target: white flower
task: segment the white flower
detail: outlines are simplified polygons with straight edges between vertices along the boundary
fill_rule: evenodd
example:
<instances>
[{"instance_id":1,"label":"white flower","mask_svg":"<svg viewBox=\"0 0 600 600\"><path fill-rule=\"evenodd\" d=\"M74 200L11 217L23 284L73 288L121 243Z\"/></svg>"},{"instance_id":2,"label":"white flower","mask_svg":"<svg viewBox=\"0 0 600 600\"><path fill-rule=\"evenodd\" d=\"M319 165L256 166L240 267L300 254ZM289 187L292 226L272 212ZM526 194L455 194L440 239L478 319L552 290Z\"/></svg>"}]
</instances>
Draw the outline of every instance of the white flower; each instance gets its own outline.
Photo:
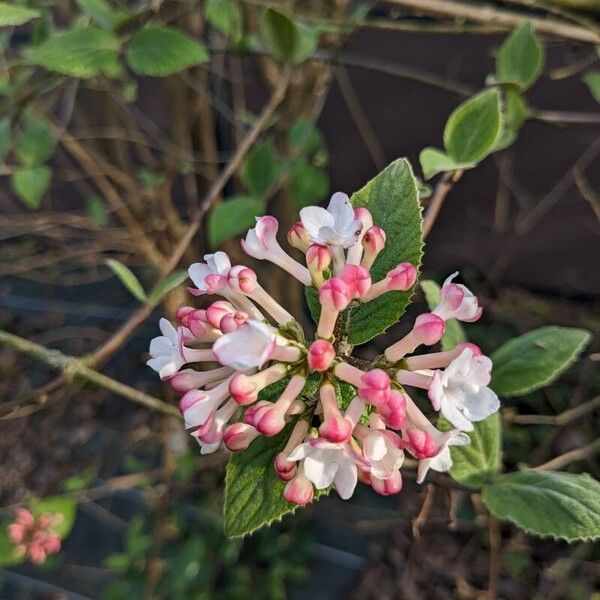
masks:
<instances>
[{"instance_id":1,"label":"white flower","mask_svg":"<svg viewBox=\"0 0 600 600\"><path fill-rule=\"evenodd\" d=\"M363 453L370 465L370 474L379 479L387 479L392 476L393 472L400 468L404 459L404 453L394 444L390 438L383 430L375 429L370 429L366 436L362 440Z\"/></svg>"},{"instance_id":2,"label":"white flower","mask_svg":"<svg viewBox=\"0 0 600 600\"><path fill-rule=\"evenodd\" d=\"M348 248L356 243L362 230L362 222L355 218L354 211L347 195L338 191L333 195L327 208L312 206L303 208L300 212L301 222L309 234L313 243L337 246Z\"/></svg>"},{"instance_id":3,"label":"white flower","mask_svg":"<svg viewBox=\"0 0 600 600\"><path fill-rule=\"evenodd\" d=\"M276 236L279 226L277 219L271 216L265 216L263 217L256 217L256 224L254 228L248 230L246 237L241 243L244 251L249 255L259 260L273 260L283 251L277 241Z\"/></svg>"},{"instance_id":4,"label":"white flower","mask_svg":"<svg viewBox=\"0 0 600 600\"><path fill-rule=\"evenodd\" d=\"M445 370L435 372L428 391L429 397L435 410L441 410L442 415L456 427L464 431L473 431L472 422L481 421L499 409L500 404L497 395L487 386L491 378L492 361L486 355L475 356L470 348L466 348Z\"/></svg>"},{"instance_id":5,"label":"white flower","mask_svg":"<svg viewBox=\"0 0 600 600\"><path fill-rule=\"evenodd\" d=\"M432 312L436 315L445 320L453 318L466 322L473 322L478 320L482 313L482 309L479 305L477 297L464 285L452 283L452 281L459 273L455 272L446 279L441 289L440 296L440 303Z\"/></svg>"},{"instance_id":6,"label":"white flower","mask_svg":"<svg viewBox=\"0 0 600 600\"><path fill-rule=\"evenodd\" d=\"M268 325L259 321L249 319L236 330L224 335L216 341L213 347L213 352L221 364L242 371L247 371L254 368L259 368L272 357L276 344L276 335Z\"/></svg>"},{"instance_id":7,"label":"white flower","mask_svg":"<svg viewBox=\"0 0 600 600\"><path fill-rule=\"evenodd\" d=\"M453 465L449 446L455 446L466 445L470 443L470 438L464 433L455 429L447 432L442 432L438 431L437 439L436 440L439 445L439 452L434 456L419 460L417 471L417 483L423 482L430 468L439 472L447 472Z\"/></svg>"},{"instance_id":8,"label":"white flower","mask_svg":"<svg viewBox=\"0 0 600 600\"><path fill-rule=\"evenodd\" d=\"M161 379L165 379L177 373L186 362L183 353L183 344L187 335L185 328L181 327L177 329L165 318L161 318L159 324L160 329L163 335L155 338L151 340L149 352L152 358L145 363L158 373Z\"/></svg>"},{"instance_id":9,"label":"white flower","mask_svg":"<svg viewBox=\"0 0 600 600\"><path fill-rule=\"evenodd\" d=\"M303 465L305 475L314 485L318 489L324 489L333 484L342 499L347 499L351 497L357 483L357 464L360 460L347 443L335 443L329 442L322 438L313 438L308 441L296 447L287 458L291 461L304 460Z\"/></svg>"},{"instance_id":10,"label":"white flower","mask_svg":"<svg viewBox=\"0 0 600 600\"><path fill-rule=\"evenodd\" d=\"M231 263L228 256L225 252L219 251L213 254L208 254L204 256L206 263L195 263L190 266L188 270L188 274L197 288L197 294L202 294L215 291L226 282L226 275L231 267Z\"/></svg>"}]
</instances>

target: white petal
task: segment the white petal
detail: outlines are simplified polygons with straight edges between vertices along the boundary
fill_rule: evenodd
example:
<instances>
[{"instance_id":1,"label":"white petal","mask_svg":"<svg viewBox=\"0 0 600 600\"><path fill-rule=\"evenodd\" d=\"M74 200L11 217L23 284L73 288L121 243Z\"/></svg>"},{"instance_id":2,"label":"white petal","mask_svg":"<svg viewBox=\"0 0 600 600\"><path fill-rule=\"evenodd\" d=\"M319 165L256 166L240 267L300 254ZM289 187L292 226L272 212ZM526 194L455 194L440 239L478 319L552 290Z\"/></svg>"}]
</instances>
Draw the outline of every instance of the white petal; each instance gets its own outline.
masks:
<instances>
[{"instance_id":1,"label":"white petal","mask_svg":"<svg viewBox=\"0 0 600 600\"><path fill-rule=\"evenodd\" d=\"M342 499L347 500L352 496L357 483L357 469L356 465L349 461L347 461L339 467L335 475L334 482L336 490Z\"/></svg>"},{"instance_id":2,"label":"white petal","mask_svg":"<svg viewBox=\"0 0 600 600\"><path fill-rule=\"evenodd\" d=\"M161 318L159 322L159 327L164 336L170 340L176 343L178 342L178 336L176 328L165 318Z\"/></svg>"},{"instance_id":3,"label":"white petal","mask_svg":"<svg viewBox=\"0 0 600 600\"><path fill-rule=\"evenodd\" d=\"M328 487L333 483L338 467L337 463L327 461L328 457L324 457L321 453L315 453L306 457L304 461L304 472L308 479L314 484L317 489L324 489Z\"/></svg>"},{"instance_id":4,"label":"white petal","mask_svg":"<svg viewBox=\"0 0 600 600\"><path fill-rule=\"evenodd\" d=\"M473 431L473 426L470 420L459 410L454 402L446 396L444 396L441 406L441 413L452 425L464 431Z\"/></svg>"},{"instance_id":5,"label":"white petal","mask_svg":"<svg viewBox=\"0 0 600 600\"><path fill-rule=\"evenodd\" d=\"M492 414L498 411L500 407L500 403L498 397L490 388L482 387L477 394L468 395L466 399L466 407L468 410L471 421L482 421Z\"/></svg>"},{"instance_id":6,"label":"white petal","mask_svg":"<svg viewBox=\"0 0 600 600\"><path fill-rule=\"evenodd\" d=\"M445 472L449 470L452 466L453 462L451 456L450 450L446 447L436 456L431 458L429 464L429 468L439 472Z\"/></svg>"},{"instance_id":7,"label":"white petal","mask_svg":"<svg viewBox=\"0 0 600 600\"><path fill-rule=\"evenodd\" d=\"M188 269L188 274L190 278L196 287L197 288L202 291L206 291L206 287L204 283L205 278L212 273L211 269L207 264L203 263L193 263Z\"/></svg>"},{"instance_id":8,"label":"white petal","mask_svg":"<svg viewBox=\"0 0 600 600\"><path fill-rule=\"evenodd\" d=\"M209 266L212 272L213 273L222 275L226 275L228 271L231 267L231 263L228 256L225 252L219 251L213 254L208 254L204 256L204 258Z\"/></svg>"},{"instance_id":9,"label":"white petal","mask_svg":"<svg viewBox=\"0 0 600 600\"><path fill-rule=\"evenodd\" d=\"M364 438L363 445L363 449L366 457L371 461L379 461L383 459L388 450L385 441L385 436L374 432L369 434Z\"/></svg>"},{"instance_id":10,"label":"white petal","mask_svg":"<svg viewBox=\"0 0 600 600\"><path fill-rule=\"evenodd\" d=\"M160 336L152 339L150 343L150 347L149 350L150 354L153 358L164 355L170 355L174 353L174 348L172 343L169 339L164 336Z\"/></svg>"},{"instance_id":11,"label":"white petal","mask_svg":"<svg viewBox=\"0 0 600 600\"><path fill-rule=\"evenodd\" d=\"M332 196L327 208L327 210L333 217L333 223L335 224L335 228L339 230L343 229L355 220L354 217L354 212L349 198L347 194L340 192L335 192Z\"/></svg>"},{"instance_id":12,"label":"white petal","mask_svg":"<svg viewBox=\"0 0 600 600\"><path fill-rule=\"evenodd\" d=\"M313 240L318 240L319 230L323 227L332 227L334 223L334 219L331 213L322 207L312 206L301 209L300 213L300 218L303 225Z\"/></svg>"},{"instance_id":13,"label":"white petal","mask_svg":"<svg viewBox=\"0 0 600 600\"><path fill-rule=\"evenodd\" d=\"M311 448L311 445L308 443L303 443L299 445L288 455L287 460L292 461L298 461L304 459L307 455Z\"/></svg>"}]
</instances>

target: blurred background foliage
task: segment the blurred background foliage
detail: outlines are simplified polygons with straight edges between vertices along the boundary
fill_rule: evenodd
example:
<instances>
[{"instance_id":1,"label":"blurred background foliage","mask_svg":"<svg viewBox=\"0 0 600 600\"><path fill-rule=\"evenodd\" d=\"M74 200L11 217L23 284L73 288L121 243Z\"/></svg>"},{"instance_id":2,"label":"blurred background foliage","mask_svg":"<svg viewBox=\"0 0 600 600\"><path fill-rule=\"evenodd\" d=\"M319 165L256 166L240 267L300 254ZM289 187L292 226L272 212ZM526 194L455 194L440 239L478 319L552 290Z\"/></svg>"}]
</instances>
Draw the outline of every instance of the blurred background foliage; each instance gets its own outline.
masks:
<instances>
[{"instance_id":1,"label":"blurred background foliage","mask_svg":"<svg viewBox=\"0 0 600 600\"><path fill-rule=\"evenodd\" d=\"M266 211L279 217L283 234L302 206L322 202L337 188L351 193L398 155L407 155L426 180L438 173L438 183L493 154L455 184L428 240L425 269L437 281L454 265L483 299L487 317L474 327L473 340L489 353L511 337L549 323L586 328L595 338L578 363L552 386L504 403L505 468L541 464L558 455L593 447L566 468L598 474L598 293L600 103L600 3L595 0L509 0L493 2L390 0L383 2L318 1L196 0L25 0L0 3L0 326L71 356L86 356L87 364L140 391L176 401L141 365L159 313L169 314L186 300L183 267L214 248L226 249L235 264L244 258L235 239ZM327 497L301 514L242 541L223 537L221 515L224 454L200 458L172 417L122 400L116 395L49 369L0 345L0 491L3 523L15 505L60 497L62 513L78 512L63 552L40 567L2 563L0 596L8 598L479 598L590 598L599 587L598 549L593 543L567 544L533 538L508 525L494 525L477 495L445 479L418 489L408 477L402 495L384 500L363 489L348 505ZM498 144L474 156L459 156L442 131L452 111L488 85L501 92L504 129ZM269 269L264 286L297 315L304 314L302 291ZM422 204L430 209L436 181L422 185ZM372 357L385 346L384 338L363 348ZM570 420L560 416L583 404L590 408Z\"/></svg>"}]
</instances>

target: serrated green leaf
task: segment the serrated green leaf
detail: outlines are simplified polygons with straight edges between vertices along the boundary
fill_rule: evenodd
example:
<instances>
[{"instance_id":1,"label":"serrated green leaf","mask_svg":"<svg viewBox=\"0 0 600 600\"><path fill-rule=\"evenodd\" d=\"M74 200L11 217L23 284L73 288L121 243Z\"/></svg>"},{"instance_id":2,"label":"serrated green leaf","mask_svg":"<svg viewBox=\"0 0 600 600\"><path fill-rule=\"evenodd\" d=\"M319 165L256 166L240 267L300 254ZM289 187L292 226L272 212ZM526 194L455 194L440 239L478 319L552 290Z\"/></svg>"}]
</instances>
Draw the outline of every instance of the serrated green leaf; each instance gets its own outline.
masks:
<instances>
[{"instance_id":1,"label":"serrated green leaf","mask_svg":"<svg viewBox=\"0 0 600 600\"><path fill-rule=\"evenodd\" d=\"M255 217L262 216L266 209L264 200L248 197L238 197L229 199L219 204L210 212L207 225L209 244L211 248L216 248L224 241L232 238L244 232L255 225Z\"/></svg>"},{"instance_id":2,"label":"serrated green leaf","mask_svg":"<svg viewBox=\"0 0 600 600\"><path fill-rule=\"evenodd\" d=\"M147 302L148 300L145 290L137 277L126 265L114 259L107 259L105 261L107 265L119 279L124 286L135 298L141 302Z\"/></svg>"},{"instance_id":3,"label":"serrated green leaf","mask_svg":"<svg viewBox=\"0 0 600 600\"><path fill-rule=\"evenodd\" d=\"M420 152L419 159L423 173L425 179L430 179L439 173L446 172L454 170L457 166L453 159L440 150L432 147L427 147Z\"/></svg>"},{"instance_id":4,"label":"serrated green leaf","mask_svg":"<svg viewBox=\"0 0 600 600\"><path fill-rule=\"evenodd\" d=\"M467 341L463 328L459 321L455 319L448 319L445 323L445 330L441 342L441 347L443 351L450 350L460 343ZM420 284L425 296L429 309L434 310L438 305L440 301L440 286L435 282L431 280L421 280Z\"/></svg>"},{"instance_id":5,"label":"serrated green leaf","mask_svg":"<svg viewBox=\"0 0 600 600\"><path fill-rule=\"evenodd\" d=\"M26 121L25 127L18 139L15 149L15 155L23 166L29 167L40 166L50 158L54 152L56 141L48 123L45 119L36 117L29 117Z\"/></svg>"},{"instance_id":6,"label":"serrated green leaf","mask_svg":"<svg viewBox=\"0 0 600 600\"><path fill-rule=\"evenodd\" d=\"M495 517L502 519L509 520L527 532L544 537L549 536L571 542L596 539L600 537L600 483L587 474L574 474L559 472L523 471L498 476L494 482L483 487L482 499L486 506Z\"/></svg>"},{"instance_id":7,"label":"serrated green leaf","mask_svg":"<svg viewBox=\"0 0 600 600\"><path fill-rule=\"evenodd\" d=\"M453 465L449 472L452 478L463 485L474 488L479 488L494 477L501 469L501 458L502 436L501 421L499 413L494 413L484 420L479 422L473 423L474 427L473 431L468 433L471 443L463 446L452 446L450 449ZM437 425L443 432L453 428L445 418L439 418Z\"/></svg>"},{"instance_id":8,"label":"serrated green leaf","mask_svg":"<svg viewBox=\"0 0 600 600\"><path fill-rule=\"evenodd\" d=\"M269 189L275 182L280 172L280 167L274 142L272 138L268 138L254 147L249 153L244 161L241 171L241 177L244 184L252 196L257 198L261 198L267 193Z\"/></svg>"},{"instance_id":9,"label":"serrated green leaf","mask_svg":"<svg viewBox=\"0 0 600 600\"><path fill-rule=\"evenodd\" d=\"M41 167L16 169L11 175L11 185L13 190L26 206L33 209L37 209L40 205L43 196L46 192L50 184L52 176L52 170L46 166L39 166Z\"/></svg>"},{"instance_id":10,"label":"serrated green leaf","mask_svg":"<svg viewBox=\"0 0 600 600\"><path fill-rule=\"evenodd\" d=\"M354 207L363 206L368 208L373 217L374 223L385 230L388 241L384 249L378 256L371 270L371 274L374 282L383 279L389 271L402 262L409 262L419 268L422 255L422 227L421 206L418 199L417 182L407 159L402 158L394 161L361 189L353 194L351 200ZM392 325L397 322L406 309L412 295L412 290L405 292L389 292L376 299L352 309L348 339L351 344L362 344L382 333Z\"/></svg>"},{"instance_id":11,"label":"serrated green leaf","mask_svg":"<svg viewBox=\"0 0 600 600\"><path fill-rule=\"evenodd\" d=\"M444 143L447 154L458 164L465 165L476 164L488 155L493 149L501 130L501 100L499 91L495 89L489 89L467 100L454 110L447 121L444 132Z\"/></svg>"},{"instance_id":12,"label":"serrated green leaf","mask_svg":"<svg viewBox=\"0 0 600 600\"><path fill-rule=\"evenodd\" d=\"M37 46L28 48L24 53L26 59L30 62L41 66L49 70L73 77L90 78L103 73L110 76L118 72L120 68L118 60L119 40L109 32L93 27L74 28L75 29L50 37L44 42Z\"/></svg>"},{"instance_id":13,"label":"serrated green leaf","mask_svg":"<svg viewBox=\"0 0 600 600\"><path fill-rule=\"evenodd\" d=\"M137 31L127 48L127 61L132 70L141 75L160 77L171 75L187 68L207 62L209 58L208 53L203 45L195 39L174 28L157 26L147 26Z\"/></svg>"},{"instance_id":14,"label":"serrated green leaf","mask_svg":"<svg viewBox=\"0 0 600 600\"><path fill-rule=\"evenodd\" d=\"M600 71L590 71L582 78L584 82L587 85L590 92L596 101L600 103Z\"/></svg>"},{"instance_id":15,"label":"serrated green leaf","mask_svg":"<svg viewBox=\"0 0 600 600\"><path fill-rule=\"evenodd\" d=\"M17 6L11 3L0 2L0 27L5 26L17 26L22 25L33 19L40 17L40 11L21 6Z\"/></svg>"},{"instance_id":16,"label":"serrated green leaf","mask_svg":"<svg viewBox=\"0 0 600 600\"><path fill-rule=\"evenodd\" d=\"M498 82L514 84L523 91L529 88L537 79L542 71L544 60L544 50L533 29L531 23L525 22L515 29L506 39L501 46L496 57L496 78Z\"/></svg>"},{"instance_id":17,"label":"serrated green leaf","mask_svg":"<svg viewBox=\"0 0 600 600\"><path fill-rule=\"evenodd\" d=\"M322 199L326 196L329 189L329 179L325 171L310 164L304 160L300 160L295 163L289 182L293 198L295 207L299 209L303 207L320 203Z\"/></svg>"},{"instance_id":18,"label":"serrated green leaf","mask_svg":"<svg viewBox=\"0 0 600 600\"><path fill-rule=\"evenodd\" d=\"M181 270L172 273L154 287L148 295L148 303L153 305L159 303L162 299L168 293L186 280L188 277L187 271Z\"/></svg>"},{"instance_id":19,"label":"serrated green leaf","mask_svg":"<svg viewBox=\"0 0 600 600\"><path fill-rule=\"evenodd\" d=\"M226 535L233 537L243 536L282 518L286 514L294 512L299 506L287 502L283 497L285 483L279 479L273 466L274 457L284 448L291 431L292 424L289 424L279 435L272 437L259 436L246 450L232 455L227 466L225 482L224 527Z\"/></svg>"},{"instance_id":20,"label":"serrated green leaf","mask_svg":"<svg viewBox=\"0 0 600 600\"><path fill-rule=\"evenodd\" d=\"M30 502L29 507L34 516L39 517L46 514L59 514L63 517L51 527L63 540L70 533L74 524L77 511L77 504L73 499L65 496L54 496L41 499L35 499Z\"/></svg>"},{"instance_id":21,"label":"serrated green leaf","mask_svg":"<svg viewBox=\"0 0 600 600\"><path fill-rule=\"evenodd\" d=\"M260 31L262 40L268 50L279 60L295 65L303 62L315 53L318 43L318 33L316 29L295 21L287 15L269 7L262 15Z\"/></svg>"},{"instance_id":22,"label":"serrated green leaf","mask_svg":"<svg viewBox=\"0 0 600 600\"><path fill-rule=\"evenodd\" d=\"M491 357L494 365L490 387L500 396L517 396L526 394L549 384L567 369L578 357L590 340L590 332L580 329L550 326L537 329L509 341L495 351Z\"/></svg>"},{"instance_id":23,"label":"serrated green leaf","mask_svg":"<svg viewBox=\"0 0 600 600\"><path fill-rule=\"evenodd\" d=\"M243 14L239 3L235 0L208 0L204 6L204 14L211 25L230 38L234 43L238 43L241 39L243 35Z\"/></svg>"},{"instance_id":24,"label":"serrated green leaf","mask_svg":"<svg viewBox=\"0 0 600 600\"><path fill-rule=\"evenodd\" d=\"M519 130L530 114L526 103L522 96L514 89L507 88L504 92L504 101L503 105L504 113L502 130L495 144L494 151L499 151L508 147L516 140Z\"/></svg>"}]
</instances>

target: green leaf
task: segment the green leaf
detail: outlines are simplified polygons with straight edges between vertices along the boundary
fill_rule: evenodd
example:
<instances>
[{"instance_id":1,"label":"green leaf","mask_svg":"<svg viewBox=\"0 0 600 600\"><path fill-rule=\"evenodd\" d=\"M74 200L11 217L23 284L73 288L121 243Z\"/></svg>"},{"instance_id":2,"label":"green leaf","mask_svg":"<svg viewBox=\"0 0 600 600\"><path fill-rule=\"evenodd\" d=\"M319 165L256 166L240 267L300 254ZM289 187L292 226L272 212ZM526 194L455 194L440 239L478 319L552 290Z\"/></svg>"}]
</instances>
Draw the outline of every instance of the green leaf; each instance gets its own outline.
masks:
<instances>
[{"instance_id":1,"label":"green leaf","mask_svg":"<svg viewBox=\"0 0 600 600\"><path fill-rule=\"evenodd\" d=\"M450 319L446 321L444 334L441 341L441 347L443 351L450 350L460 343L467 341L463 328L459 321L455 319ZM438 305L440 301L440 286L435 282L431 280L422 280L420 284L425 296L429 309L434 310Z\"/></svg>"},{"instance_id":2,"label":"green leaf","mask_svg":"<svg viewBox=\"0 0 600 600\"><path fill-rule=\"evenodd\" d=\"M224 241L232 238L244 232L255 225L255 217L264 215L266 207L263 200L249 197L237 197L225 201L219 204L210 212L207 224L209 244L211 248L216 248Z\"/></svg>"},{"instance_id":3,"label":"green leaf","mask_svg":"<svg viewBox=\"0 0 600 600\"><path fill-rule=\"evenodd\" d=\"M104 227L108 224L109 218L107 211L101 198L96 195L92 195L87 202L87 213L88 217L96 227Z\"/></svg>"},{"instance_id":4,"label":"green leaf","mask_svg":"<svg viewBox=\"0 0 600 600\"><path fill-rule=\"evenodd\" d=\"M263 14L261 22L261 37L266 47L275 57L284 62L295 64L300 64L314 54L318 45L318 34L317 30L295 21L288 16L269 7Z\"/></svg>"},{"instance_id":5,"label":"green leaf","mask_svg":"<svg viewBox=\"0 0 600 600\"><path fill-rule=\"evenodd\" d=\"M56 141L46 120L42 118L32 117L28 117L25 128L18 139L15 149L15 154L21 164L28 167L32 167L41 165L49 159L54 152Z\"/></svg>"},{"instance_id":6,"label":"green leaf","mask_svg":"<svg viewBox=\"0 0 600 600\"><path fill-rule=\"evenodd\" d=\"M289 146L299 154L304 155L318 150L325 147L325 141L322 133L311 121L301 119L294 122L288 131L287 136Z\"/></svg>"},{"instance_id":7,"label":"green leaf","mask_svg":"<svg viewBox=\"0 0 600 600\"><path fill-rule=\"evenodd\" d=\"M549 536L570 542L596 539L600 537L600 483L587 474L574 474L558 472L523 471L498 476L494 482L483 487L483 501L492 514L498 518L511 521L529 533L544 537Z\"/></svg>"},{"instance_id":8,"label":"green leaf","mask_svg":"<svg viewBox=\"0 0 600 600\"><path fill-rule=\"evenodd\" d=\"M139 74L157 77L167 76L183 70L189 67L207 62L209 58L208 52L201 43L177 29L157 26L148 26L139 30L134 36L127 48L127 61L132 70Z\"/></svg>"},{"instance_id":9,"label":"green leaf","mask_svg":"<svg viewBox=\"0 0 600 600\"><path fill-rule=\"evenodd\" d=\"M389 271L402 262L409 262L419 268L422 255L422 227L421 206L418 199L417 182L407 159L403 158L394 161L361 189L353 194L352 202L355 207L362 206L368 208L373 217L374 223L384 229L388 240L384 249L378 256L371 271L373 282L383 279ZM349 332L349 342L354 345L364 343L383 332L399 320L409 302L412 295L412 290L405 292L389 292L376 299L352 309Z\"/></svg>"},{"instance_id":10,"label":"green leaf","mask_svg":"<svg viewBox=\"0 0 600 600\"><path fill-rule=\"evenodd\" d=\"M584 81L588 87L590 92L596 101L600 103L600 71L592 71L587 73L583 78L583 82Z\"/></svg>"},{"instance_id":11,"label":"green leaf","mask_svg":"<svg viewBox=\"0 0 600 600\"><path fill-rule=\"evenodd\" d=\"M204 6L204 14L211 25L230 38L234 43L238 43L241 39L243 35L243 14L238 2L234 0L208 0Z\"/></svg>"},{"instance_id":12,"label":"green leaf","mask_svg":"<svg viewBox=\"0 0 600 600\"><path fill-rule=\"evenodd\" d=\"M8 535L8 528L9 522L0 522L0 567L8 567L20 564L24 562L25 558L23 555L18 554Z\"/></svg>"},{"instance_id":13,"label":"green leaf","mask_svg":"<svg viewBox=\"0 0 600 600\"><path fill-rule=\"evenodd\" d=\"M122 11L115 10L104 0L76 0L77 3L82 12L90 17L97 25L106 30L113 30L126 13Z\"/></svg>"},{"instance_id":14,"label":"green leaf","mask_svg":"<svg viewBox=\"0 0 600 600\"><path fill-rule=\"evenodd\" d=\"M279 479L273 466L274 458L285 446L293 425L289 424L279 435L272 437L259 436L245 451L233 454L228 462L225 481L224 522L225 534L231 537L244 536L264 526L280 520L284 515L295 511L299 506L287 502L283 497L285 483Z\"/></svg>"},{"instance_id":15,"label":"green leaf","mask_svg":"<svg viewBox=\"0 0 600 600\"><path fill-rule=\"evenodd\" d=\"M463 165L476 164L484 158L492 151L501 130L501 102L499 90L489 89L467 100L454 110L447 122L444 132L444 144L448 155L457 163Z\"/></svg>"},{"instance_id":16,"label":"green leaf","mask_svg":"<svg viewBox=\"0 0 600 600\"><path fill-rule=\"evenodd\" d=\"M473 431L468 433L471 443L463 446L452 446L450 449L453 465L449 472L452 478L463 485L474 488L479 488L490 480L501 470L501 456L502 438L501 421L499 413L494 413L485 420L473 423L474 427ZM444 431L451 429L452 425L442 417L437 422L439 428Z\"/></svg>"},{"instance_id":17,"label":"green leaf","mask_svg":"<svg viewBox=\"0 0 600 600\"><path fill-rule=\"evenodd\" d=\"M501 396L520 396L548 385L567 369L578 357L591 338L590 333L581 329L551 326L537 329L509 341L499 348L491 357L494 365L490 387Z\"/></svg>"},{"instance_id":18,"label":"green leaf","mask_svg":"<svg viewBox=\"0 0 600 600\"><path fill-rule=\"evenodd\" d=\"M120 66L118 61L119 41L115 36L108 32L94 27L85 27L71 30L51 37L38 46L28 48L24 53L26 59L49 70L73 77L90 78L103 73L110 76L119 72Z\"/></svg>"},{"instance_id":19,"label":"green leaf","mask_svg":"<svg viewBox=\"0 0 600 600\"><path fill-rule=\"evenodd\" d=\"M11 3L0 2L0 27L5 26L17 26L22 25L33 19L37 18L41 15L39 11L20 6L17 6Z\"/></svg>"},{"instance_id":20,"label":"green leaf","mask_svg":"<svg viewBox=\"0 0 600 600\"><path fill-rule=\"evenodd\" d=\"M188 278L187 270L180 270L172 273L154 287L148 295L148 303L154 305L159 303L162 299L168 293L182 283Z\"/></svg>"},{"instance_id":21,"label":"green leaf","mask_svg":"<svg viewBox=\"0 0 600 600\"><path fill-rule=\"evenodd\" d=\"M50 514L57 513L63 516L61 520L51 527L62 539L68 536L71 531L74 524L77 511L77 503L71 498L63 496L54 496L41 499L35 499L30 502L29 507L34 516L39 517L45 514Z\"/></svg>"},{"instance_id":22,"label":"green leaf","mask_svg":"<svg viewBox=\"0 0 600 600\"><path fill-rule=\"evenodd\" d=\"M137 277L126 265L114 259L107 259L105 261L107 265L119 279L124 286L135 298L141 302L147 302L148 300L145 290Z\"/></svg>"},{"instance_id":23,"label":"green leaf","mask_svg":"<svg viewBox=\"0 0 600 600\"><path fill-rule=\"evenodd\" d=\"M290 177L289 183L296 208L301 208L305 206L317 204L326 196L329 189L329 179L325 171L310 164L303 160L300 160L295 163L293 171Z\"/></svg>"},{"instance_id":24,"label":"green leaf","mask_svg":"<svg viewBox=\"0 0 600 600\"><path fill-rule=\"evenodd\" d=\"M247 156L242 166L241 173L241 177L244 184L252 196L258 198L262 198L276 181L280 171L275 145L272 137L256 145Z\"/></svg>"},{"instance_id":25,"label":"green leaf","mask_svg":"<svg viewBox=\"0 0 600 600\"><path fill-rule=\"evenodd\" d=\"M440 150L432 147L427 147L420 152L419 158L424 177L426 179L430 179L441 172L451 171L457 167L456 163L450 157Z\"/></svg>"},{"instance_id":26,"label":"green leaf","mask_svg":"<svg viewBox=\"0 0 600 600\"><path fill-rule=\"evenodd\" d=\"M11 138L11 121L10 117L4 117L0 119L0 162L4 161L5 158L10 148Z\"/></svg>"},{"instance_id":27,"label":"green leaf","mask_svg":"<svg viewBox=\"0 0 600 600\"><path fill-rule=\"evenodd\" d=\"M16 169L11 176L11 183L13 190L26 206L33 209L37 209L40 205L42 197L46 192L50 184L52 176L52 170L44 165L40 167Z\"/></svg>"},{"instance_id":28,"label":"green leaf","mask_svg":"<svg viewBox=\"0 0 600 600\"><path fill-rule=\"evenodd\" d=\"M502 130L495 144L494 151L498 151L506 148L514 142L522 125L529 116L530 112L525 101L518 91L509 88L504 91L504 116L502 120L503 125Z\"/></svg>"},{"instance_id":29,"label":"green leaf","mask_svg":"<svg viewBox=\"0 0 600 600\"><path fill-rule=\"evenodd\" d=\"M533 29L531 23L525 22L515 29L505 40L499 50L496 57L496 78L499 83L507 83L516 85L523 91L529 88L538 78L542 70L544 62L544 50Z\"/></svg>"}]
</instances>

